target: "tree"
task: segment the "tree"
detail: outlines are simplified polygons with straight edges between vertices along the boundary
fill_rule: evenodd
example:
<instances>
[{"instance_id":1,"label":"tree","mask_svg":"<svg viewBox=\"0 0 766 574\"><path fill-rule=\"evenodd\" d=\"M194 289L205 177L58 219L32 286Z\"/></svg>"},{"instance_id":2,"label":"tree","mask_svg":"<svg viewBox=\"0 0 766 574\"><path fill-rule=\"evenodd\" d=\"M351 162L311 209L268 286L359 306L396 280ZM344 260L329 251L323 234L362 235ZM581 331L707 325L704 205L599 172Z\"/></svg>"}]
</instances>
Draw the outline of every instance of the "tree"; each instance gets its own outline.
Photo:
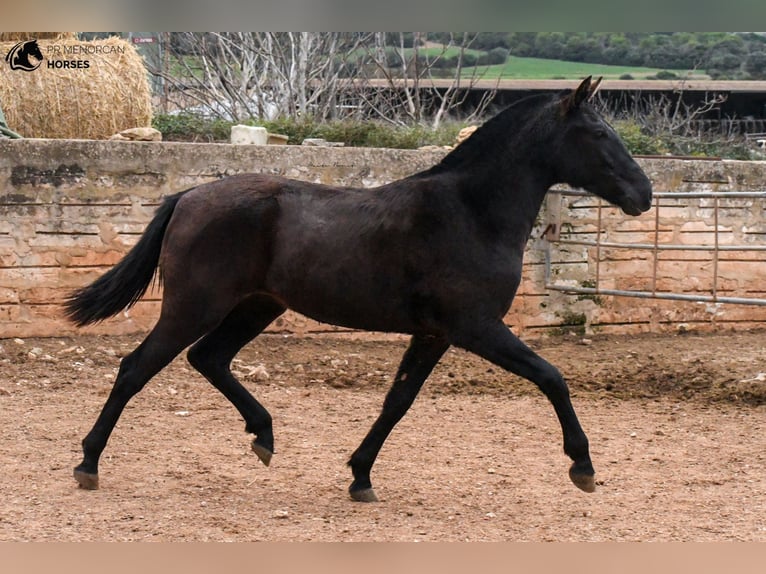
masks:
<instances>
[{"instance_id":1,"label":"tree","mask_svg":"<svg viewBox=\"0 0 766 574\"><path fill-rule=\"evenodd\" d=\"M480 71L476 68L465 78L464 71L473 55L468 52L476 35L468 33L449 34L446 42L433 49L425 49L427 33L415 32L412 36L411 49L408 35L400 33L396 42L390 44L393 34L375 33L373 42L367 46L356 87L354 98L366 117L372 117L396 124L427 123L436 129L450 112L463 105L471 87L480 79ZM454 60L454 72L446 82L436 82L441 61L446 59ZM486 92L467 119L481 115L494 97L494 89Z\"/></svg>"},{"instance_id":2,"label":"tree","mask_svg":"<svg viewBox=\"0 0 766 574\"><path fill-rule=\"evenodd\" d=\"M705 137L707 145L718 145L730 143L736 139L737 134L730 132L726 134L718 134L715 139L710 139L710 133L705 133L704 121L700 121L711 115L715 116L719 114L721 105L726 101L726 94L712 94L700 103L690 103L684 99L686 80L680 80L673 95L662 94L632 101L632 106L622 102L611 109L606 108L606 103L600 103L603 113L617 122L625 122L640 129L640 134L657 145L661 142L676 153L686 153L699 147Z\"/></svg>"},{"instance_id":3,"label":"tree","mask_svg":"<svg viewBox=\"0 0 766 574\"><path fill-rule=\"evenodd\" d=\"M729 72L739 69L742 63L742 59L741 56L731 53L725 52L717 52L707 59L707 66L710 68L722 71Z\"/></svg>"},{"instance_id":4,"label":"tree","mask_svg":"<svg viewBox=\"0 0 766 574\"><path fill-rule=\"evenodd\" d=\"M743 66L745 71L749 74L752 79L766 79L766 51L761 51L759 52L751 52L746 58Z\"/></svg>"},{"instance_id":5,"label":"tree","mask_svg":"<svg viewBox=\"0 0 766 574\"><path fill-rule=\"evenodd\" d=\"M555 59L561 59L566 50L566 35L560 32L542 32L537 34L534 45L536 56L544 58Z\"/></svg>"},{"instance_id":6,"label":"tree","mask_svg":"<svg viewBox=\"0 0 766 574\"><path fill-rule=\"evenodd\" d=\"M576 34L571 36L567 39L565 47L567 55L567 60L582 62L592 61L593 56L598 50L597 42L593 39L588 37L584 34Z\"/></svg>"},{"instance_id":7,"label":"tree","mask_svg":"<svg viewBox=\"0 0 766 574\"><path fill-rule=\"evenodd\" d=\"M207 114L235 121L258 118L291 117L309 115L324 119L335 116L342 108L337 105L345 86L350 83L353 54L365 41L365 35L344 33L239 32L235 33L178 33L169 44L163 67L149 70L164 79L168 86L167 97L174 105L183 109L193 106Z\"/></svg>"},{"instance_id":8,"label":"tree","mask_svg":"<svg viewBox=\"0 0 766 574\"><path fill-rule=\"evenodd\" d=\"M166 100L181 109L193 108L206 114L234 121L262 118L309 116L319 120L340 119L347 117L376 118L399 124L416 122L438 126L448 114L463 104L470 88L481 76L476 68L464 78L464 69L476 63L476 56L468 50L476 34L442 34L445 44L426 48L427 33L369 33L257 32L253 33L181 33L171 36L163 65L149 70L166 81ZM473 115L482 113L494 94L490 90L477 105ZM444 63L455 69L444 81L436 82L437 76L445 78Z\"/></svg>"},{"instance_id":9,"label":"tree","mask_svg":"<svg viewBox=\"0 0 766 574\"><path fill-rule=\"evenodd\" d=\"M624 65L626 61L630 58L632 47L628 39L623 34L615 34L613 37L609 38L608 44L604 49L603 57L605 61L602 63L617 65Z\"/></svg>"}]
</instances>

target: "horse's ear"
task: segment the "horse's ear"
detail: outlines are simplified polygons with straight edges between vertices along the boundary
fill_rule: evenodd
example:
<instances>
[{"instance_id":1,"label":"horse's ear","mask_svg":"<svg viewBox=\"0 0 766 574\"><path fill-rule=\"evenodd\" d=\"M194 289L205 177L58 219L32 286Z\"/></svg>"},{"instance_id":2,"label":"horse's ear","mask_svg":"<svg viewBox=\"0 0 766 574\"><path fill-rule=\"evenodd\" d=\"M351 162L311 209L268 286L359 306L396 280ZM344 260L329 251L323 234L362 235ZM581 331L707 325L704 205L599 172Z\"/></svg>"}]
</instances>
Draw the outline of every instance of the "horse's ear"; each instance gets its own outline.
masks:
<instances>
[{"instance_id":1,"label":"horse's ear","mask_svg":"<svg viewBox=\"0 0 766 574\"><path fill-rule=\"evenodd\" d=\"M587 100L592 95L591 86L591 82L592 76L589 76L583 80L576 90L564 96L561 100L560 104L563 115L567 114L581 105L583 101ZM600 79L595 83L594 88L597 88L600 81Z\"/></svg>"},{"instance_id":2,"label":"horse's ear","mask_svg":"<svg viewBox=\"0 0 766 574\"><path fill-rule=\"evenodd\" d=\"M598 90L603 79L603 77L599 77L598 79L591 83L590 87L589 88L588 99L589 101L593 99L595 95Z\"/></svg>"}]
</instances>

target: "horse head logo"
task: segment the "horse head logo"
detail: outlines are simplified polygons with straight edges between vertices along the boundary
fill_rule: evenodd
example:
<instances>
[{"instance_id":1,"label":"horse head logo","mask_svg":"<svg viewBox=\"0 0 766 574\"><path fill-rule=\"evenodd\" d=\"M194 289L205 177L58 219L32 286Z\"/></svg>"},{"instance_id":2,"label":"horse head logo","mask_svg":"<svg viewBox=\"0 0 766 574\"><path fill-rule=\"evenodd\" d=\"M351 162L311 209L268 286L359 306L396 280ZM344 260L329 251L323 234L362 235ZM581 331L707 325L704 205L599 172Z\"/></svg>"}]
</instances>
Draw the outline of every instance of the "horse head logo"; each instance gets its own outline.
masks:
<instances>
[{"instance_id":1,"label":"horse head logo","mask_svg":"<svg viewBox=\"0 0 766 574\"><path fill-rule=\"evenodd\" d=\"M18 43L12 47L6 55L5 60L9 63L12 70L32 71L38 68L42 62L43 56L36 39L24 41ZM30 57L34 58L38 61L34 62L30 61Z\"/></svg>"}]
</instances>

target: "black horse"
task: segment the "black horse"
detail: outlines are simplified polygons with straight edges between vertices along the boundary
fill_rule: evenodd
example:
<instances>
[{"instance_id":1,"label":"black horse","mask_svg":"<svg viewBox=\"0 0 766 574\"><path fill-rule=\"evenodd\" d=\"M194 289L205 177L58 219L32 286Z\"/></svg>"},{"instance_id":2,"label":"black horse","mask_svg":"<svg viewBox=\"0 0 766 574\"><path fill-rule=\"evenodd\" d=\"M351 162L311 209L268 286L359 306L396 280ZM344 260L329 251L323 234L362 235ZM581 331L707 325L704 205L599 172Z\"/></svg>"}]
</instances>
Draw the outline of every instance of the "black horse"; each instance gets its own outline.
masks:
<instances>
[{"instance_id":1,"label":"black horse","mask_svg":"<svg viewBox=\"0 0 766 574\"><path fill-rule=\"evenodd\" d=\"M84 458L73 474L82 488L98 487L98 460L127 401L189 344L188 361L234 404L246 422L246 431L255 435L251 447L266 466L274 453L271 414L233 377L229 366L236 353L288 308L327 323L360 329L411 334L412 338L376 422L348 461L354 477L348 492L354 500L376 501L370 478L371 468L386 438L411 405L427 377L450 345L461 347L535 383L550 400L562 426L564 451L574 461L568 474L576 486L590 493L596 488L587 439L573 409L566 384L559 372L515 337L503 322L519 284L525 246L547 190L557 182L583 188L637 216L651 207L651 182L631 157L615 132L588 103L598 84L587 77L576 90L524 98L490 120L433 168L374 189L340 188L257 174L238 175L211 182L166 198L140 240L121 262L93 283L73 293L66 303L66 314L79 326L100 321L135 303L149 287L157 268L165 290L159 321L140 346L122 360L115 384L92 430L83 441Z\"/></svg>"},{"instance_id":2,"label":"black horse","mask_svg":"<svg viewBox=\"0 0 766 574\"><path fill-rule=\"evenodd\" d=\"M42 53L36 40L29 40L20 42L13 46L6 55L5 60L9 63L12 70L33 71L39 67L43 59ZM34 57L38 62L31 62L29 57Z\"/></svg>"}]
</instances>

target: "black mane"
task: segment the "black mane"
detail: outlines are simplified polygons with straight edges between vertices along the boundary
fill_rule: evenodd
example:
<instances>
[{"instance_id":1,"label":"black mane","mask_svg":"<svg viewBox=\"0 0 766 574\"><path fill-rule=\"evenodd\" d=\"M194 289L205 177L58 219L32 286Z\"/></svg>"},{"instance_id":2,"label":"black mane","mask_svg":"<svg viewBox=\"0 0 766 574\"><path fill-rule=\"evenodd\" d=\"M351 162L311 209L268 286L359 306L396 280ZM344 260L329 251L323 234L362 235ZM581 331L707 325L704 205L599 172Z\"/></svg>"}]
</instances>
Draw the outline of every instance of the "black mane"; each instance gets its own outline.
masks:
<instances>
[{"instance_id":1,"label":"black mane","mask_svg":"<svg viewBox=\"0 0 766 574\"><path fill-rule=\"evenodd\" d=\"M548 104L558 99L559 95L543 94L536 94L521 99L513 103L480 126L473 134L444 157L441 162L423 173L430 175L474 164L489 156L497 155L492 152L499 146L506 146L513 137L529 132L527 126L534 127L534 131L541 132L542 127L549 124L550 120L546 122L539 112L546 108Z\"/></svg>"}]
</instances>

